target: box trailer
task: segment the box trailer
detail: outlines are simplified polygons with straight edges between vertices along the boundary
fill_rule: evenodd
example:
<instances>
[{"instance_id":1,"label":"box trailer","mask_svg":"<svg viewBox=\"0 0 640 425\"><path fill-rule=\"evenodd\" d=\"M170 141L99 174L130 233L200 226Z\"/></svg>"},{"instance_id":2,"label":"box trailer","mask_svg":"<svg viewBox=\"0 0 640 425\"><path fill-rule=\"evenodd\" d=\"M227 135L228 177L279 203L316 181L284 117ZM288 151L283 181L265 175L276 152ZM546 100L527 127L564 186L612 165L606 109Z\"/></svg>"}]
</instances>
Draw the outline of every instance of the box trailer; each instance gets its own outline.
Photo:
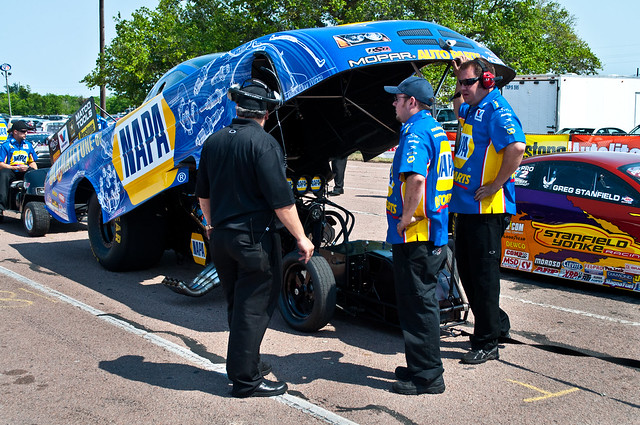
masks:
<instances>
[{"instance_id":1,"label":"box trailer","mask_svg":"<svg viewBox=\"0 0 640 425\"><path fill-rule=\"evenodd\" d=\"M564 128L588 128L617 127L627 132L640 123L640 77L562 75L545 75L520 75L503 87L502 92L520 119L526 133L537 134L554 133Z\"/></svg>"}]
</instances>

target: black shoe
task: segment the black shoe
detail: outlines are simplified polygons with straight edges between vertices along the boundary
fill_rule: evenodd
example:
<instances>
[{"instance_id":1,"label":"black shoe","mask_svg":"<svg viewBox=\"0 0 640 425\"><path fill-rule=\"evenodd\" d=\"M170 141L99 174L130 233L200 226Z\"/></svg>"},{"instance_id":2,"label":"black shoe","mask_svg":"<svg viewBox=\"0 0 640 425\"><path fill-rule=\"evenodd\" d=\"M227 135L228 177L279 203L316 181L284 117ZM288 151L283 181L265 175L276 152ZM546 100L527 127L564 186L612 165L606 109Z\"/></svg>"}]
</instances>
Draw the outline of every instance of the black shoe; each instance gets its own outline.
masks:
<instances>
[{"instance_id":1,"label":"black shoe","mask_svg":"<svg viewBox=\"0 0 640 425\"><path fill-rule=\"evenodd\" d=\"M271 364L264 362L261 361L258 366L259 371L260 373L263 377L267 375L272 372L272 368Z\"/></svg>"},{"instance_id":2,"label":"black shoe","mask_svg":"<svg viewBox=\"0 0 640 425\"><path fill-rule=\"evenodd\" d=\"M499 343L508 342L511 340L511 336L510 331L506 331L506 332L501 333L498 339L498 341Z\"/></svg>"},{"instance_id":3,"label":"black shoe","mask_svg":"<svg viewBox=\"0 0 640 425\"><path fill-rule=\"evenodd\" d=\"M242 393L240 394L232 392L232 396L240 398L251 397L268 397L275 396L283 394L287 391L288 387L286 383L282 382L274 382L266 380L263 380L259 386L252 392L248 393Z\"/></svg>"},{"instance_id":4,"label":"black shoe","mask_svg":"<svg viewBox=\"0 0 640 425\"><path fill-rule=\"evenodd\" d=\"M344 189L336 188L335 187L330 191L329 190L328 195L331 196L336 196L340 195L344 193Z\"/></svg>"},{"instance_id":5,"label":"black shoe","mask_svg":"<svg viewBox=\"0 0 640 425\"><path fill-rule=\"evenodd\" d=\"M410 381L413 375L410 373L408 368L403 366L397 366L395 370L395 375L398 380L403 381Z\"/></svg>"},{"instance_id":6,"label":"black shoe","mask_svg":"<svg viewBox=\"0 0 640 425\"><path fill-rule=\"evenodd\" d=\"M392 387L392 391L400 394L407 395L432 394L439 394L445 392L445 383L441 374L427 385L416 384L411 381L398 381L393 383Z\"/></svg>"},{"instance_id":7,"label":"black shoe","mask_svg":"<svg viewBox=\"0 0 640 425\"><path fill-rule=\"evenodd\" d=\"M488 360L494 360L499 358L498 347L496 346L491 349L487 350L480 349L478 350L472 350L463 355L461 362L468 364L480 364L485 362Z\"/></svg>"}]
</instances>

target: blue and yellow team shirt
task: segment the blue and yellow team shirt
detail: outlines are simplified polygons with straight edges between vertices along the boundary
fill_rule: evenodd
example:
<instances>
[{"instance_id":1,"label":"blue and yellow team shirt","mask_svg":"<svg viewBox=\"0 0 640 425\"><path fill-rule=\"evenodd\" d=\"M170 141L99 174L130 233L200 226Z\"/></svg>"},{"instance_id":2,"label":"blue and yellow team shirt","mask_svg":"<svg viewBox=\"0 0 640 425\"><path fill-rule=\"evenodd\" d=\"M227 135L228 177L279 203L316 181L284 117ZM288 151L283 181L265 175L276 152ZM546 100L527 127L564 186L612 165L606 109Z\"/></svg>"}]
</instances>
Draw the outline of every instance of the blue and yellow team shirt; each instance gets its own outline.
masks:
<instances>
[{"instance_id":1,"label":"blue and yellow team shirt","mask_svg":"<svg viewBox=\"0 0 640 425\"><path fill-rule=\"evenodd\" d=\"M6 140L8 136L8 130L6 122L3 118L0 118L0 145L4 143Z\"/></svg>"},{"instance_id":2,"label":"blue and yellow team shirt","mask_svg":"<svg viewBox=\"0 0 640 425\"><path fill-rule=\"evenodd\" d=\"M0 161L13 166L18 165L27 165L37 160L37 155L30 142L26 141L19 143L12 137L9 137L0 147Z\"/></svg>"},{"instance_id":3,"label":"blue and yellow team shirt","mask_svg":"<svg viewBox=\"0 0 640 425\"><path fill-rule=\"evenodd\" d=\"M428 111L420 111L402 125L398 148L395 153L391 169L386 209L388 223L387 242L394 244L419 241L433 241L437 247L448 243L448 208L453 182L453 166L450 143L444 131ZM405 173L418 173L425 177L425 189L417 209L413 214L418 220L407 227L402 238L397 232L397 225L402 215L405 192Z\"/></svg>"},{"instance_id":4,"label":"blue and yellow team shirt","mask_svg":"<svg viewBox=\"0 0 640 425\"><path fill-rule=\"evenodd\" d=\"M474 201L474 194L479 187L493 181L497 175L502 163L504 148L514 142L525 142L525 136L520 122L509 104L495 88L475 108L467 104L462 104L459 111L462 127L461 135L454 156L454 185L451 203L451 212L469 214L479 214L516 213L515 200L515 188L513 175L495 194L480 201Z\"/></svg>"}]
</instances>

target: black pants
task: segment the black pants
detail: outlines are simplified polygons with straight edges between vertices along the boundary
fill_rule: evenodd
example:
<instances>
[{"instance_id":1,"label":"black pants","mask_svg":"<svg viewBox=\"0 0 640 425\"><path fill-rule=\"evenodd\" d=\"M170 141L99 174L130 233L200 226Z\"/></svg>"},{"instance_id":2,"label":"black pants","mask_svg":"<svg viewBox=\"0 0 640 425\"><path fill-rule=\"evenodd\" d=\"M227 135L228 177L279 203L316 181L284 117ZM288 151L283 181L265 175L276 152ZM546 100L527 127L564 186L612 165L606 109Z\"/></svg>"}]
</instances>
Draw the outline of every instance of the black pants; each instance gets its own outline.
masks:
<instances>
[{"instance_id":1,"label":"black pants","mask_svg":"<svg viewBox=\"0 0 640 425\"><path fill-rule=\"evenodd\" d=\"M279 234L272 232L255 236L261 240L256 242L251 233L220 229L213 232L211 238L211 249L213 262L216 266L227 301L229 326L230 329L226 365L228 377L233 383L233 395L249 395L259 386L263 379L258 368L260 357L260 346L270 320L276 307L281 285L281 251Z\"/></svg>"},{"instance_id":2,"label":"black pants","mask_svg":"<svg viewBox=\"0 0 640 425\"><path fill-rule=\"evenodd\" d=\"M12 170L8 169L0 169L0 211L7 210L11 208L11 203L9 199L10 185L12 181L23 179L25 172L16 172Z\"/></svg>"},{"instance_id":3,"label":"black pants","mask_svg":"<svg viewBox=\"0 0 640 425\"><path fill-rule=\"evenodd\" d=\"M344 180L346 169L347 161L347 157L344 158L339 158L332 160L332 171L335 175L334 178L334 189L344 189Z\"/></svg>"},{"instance_id":4,"label":"black pants","mask_svg":"<svg viewBox=\"0 0 640 425\"><path fill-rule=\"evenodd\" d=\"M455 229L455 253L459 275L475 319L474 326L474 333L471 339L472 349L490 349L497 346L499 336L507 333L510 328L509 316L499 307L500 281L501 239L510 219L510 214L456 214Z\"/></svg>"},{"instance_id":5,"label":"black pants","mask_svg":"<svg viewBox=\"0 0 640 425\"><path fill-rule=\"evenodd\" d=\"M432 242L411 242L402 244L394 244L392 248L395 286L399 320L403 334L405 345L405 355L409 372L413 375L415 383L419 384L421 380L429 382L441 375L444 371L440 354L440 313L439 304L436 296L437 274L444 266L446 259L446 252L443 247L435 248Z\"/></svg>"}]
</instances>

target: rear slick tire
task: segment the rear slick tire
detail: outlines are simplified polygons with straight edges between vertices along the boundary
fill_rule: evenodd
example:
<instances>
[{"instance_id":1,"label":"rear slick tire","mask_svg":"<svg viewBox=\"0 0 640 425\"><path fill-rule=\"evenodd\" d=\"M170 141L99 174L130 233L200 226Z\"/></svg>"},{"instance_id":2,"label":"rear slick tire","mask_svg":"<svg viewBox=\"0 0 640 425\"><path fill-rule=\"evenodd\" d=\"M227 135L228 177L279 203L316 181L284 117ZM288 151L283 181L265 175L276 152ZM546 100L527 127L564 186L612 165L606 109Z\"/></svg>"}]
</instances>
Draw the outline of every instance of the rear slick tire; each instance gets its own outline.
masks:
<instances>
[{"instance_id":1,"label":"rear slick tire","mask_svg":"<svg viewBox=\"0 0 640 425\"><path fill-rule=\"evenodd\" d=\"M106 223L103 222L102 209L94 192L89 202L87 218L88 233L92 252L97 261L106 269L114 272L146 269L158 263L164 252L165 242L165 221L151 200L129 212Z\"/></svg>"}]
</instances>

